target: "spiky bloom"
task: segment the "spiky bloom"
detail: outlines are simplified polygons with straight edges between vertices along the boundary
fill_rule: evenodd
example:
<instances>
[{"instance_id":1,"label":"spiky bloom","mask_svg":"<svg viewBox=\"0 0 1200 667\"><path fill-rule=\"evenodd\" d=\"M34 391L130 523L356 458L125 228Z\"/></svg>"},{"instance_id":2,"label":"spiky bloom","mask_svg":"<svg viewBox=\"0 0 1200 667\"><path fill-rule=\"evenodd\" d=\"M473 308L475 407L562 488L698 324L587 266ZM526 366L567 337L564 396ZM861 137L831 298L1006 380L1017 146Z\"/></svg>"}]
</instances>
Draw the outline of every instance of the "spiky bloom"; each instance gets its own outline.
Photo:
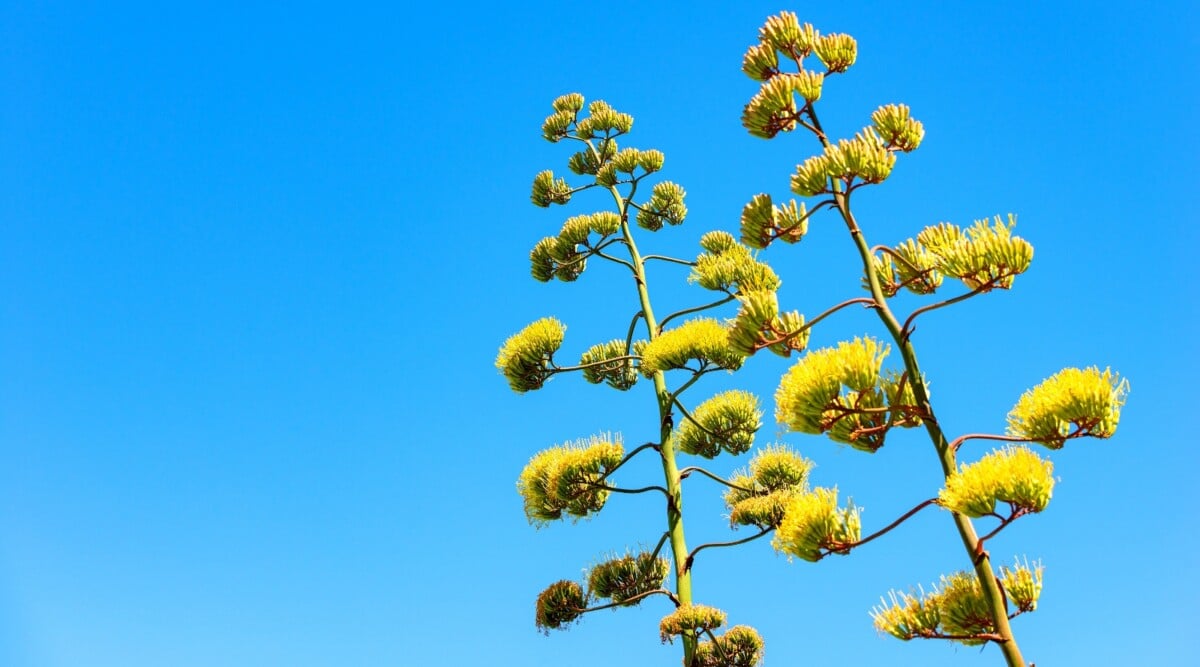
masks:
<instances>
[{"instance_id":1,"label":"spiky bloom","mask_svg":"<svg viewBox=\"0 0 1200 667\"><path fill-rule=\"evenodd\" d=\"M623 447L616 438L596 436L588 440L553 447L536 454L522 471L517 483L517 490L523 499L526 516L531 523L542 524L562 518L564 513L577 518L582 518L602 509L609 494L598 481L621 462L624 452Z\"/></svg>"},{"instance_id":2,"label":"spiky bloom","mask_svg":"<svg viewBox=\"0 0 1200 667\"><path fill-rule=\"evenodd\" d=\"M851 504L844 508L837 507L837 490L817 487L810 492L797 494L790 499L784 518L776 532L773 544L776 550L814 563L825 555L824 551L836 552L859 540L861 535L861 525L858 508Z\"/></svg>"},{"instance_id":3,"label":"spiky bloom","mask_svg":"<svg viewBox=\"0 0 1200 667\"><path fill-rule=\"evenodd\" d=\"M986 220L979 220L964 232L954 225L942 223L919 234L916 240L938 256L937 269L943 273L959 279L970 289L1010 288L1015 277L1028 269L1033 258L1033 247L1021 237L1011 234L1017 218L1010 214L1006 225L997 215L992 225Z\"/></svg>"},{"instance_id":4,"label":"spiky bloom","mask_svg":"<svg viewBox=\"0 0 1200 667\"><path fill-rule=\"evenodd\" d=\"M549 367L553 355L561 345L565 332L565 326L556 319L551 317L537 320L506 340L499 352L495 364L505 376L513 390L520 393L541 388L552 373Z\"/></svg>"},{"instance_id":5,"label":"spiky bloom","mask_svg":"<svg viewBox=\"0 0 1200 667\"><path fill-rule=\"evenodd\" d=\"M689 362L694 360L729 370L735 370L743 364L745 358L730 347L726 329L713 318L699 318L688 321L676 328L667 330L646 345L642 352L641 372L648 377L658 371L685 368Z\"/></svg>"},{"instance_id":6,"label":"spiky bloom","mask_svg":"<svg viewBox=\"0 0 1200 667\"><path fill-rule=\"evenodd\" d=\"M535 623L538 629L548 634L549 630L562 628L578 619L582 614L587 605L586 595L578 583L567 580L561 580L549 586L538 597L536 603Z\"/></svg>"},{"instance_id":7,"label":"spiky bloom","mask_svg":"<svg viewBox=\"0 0 1200 667\"><path fill-rule=\"evenodd\" d=\"M763 640L756 630L748 626L738 625L730 628L724 633L716 637L715 643L707 640L698 643L695 655L695 664L699 667L755 667L763 658Z\"/></svg>"},{"instance_id":8,"label":"spiky bloom","mask_svg":"<svg viewBox=\"0 0 1200 667\"><path fill-rule=\"evenodd\" d=\"M959 572L949 576L943 576L937 595L940 609L940 617L944 632L949 635L964 636L993 633L995 629L990 607L983 593L977 577L971 572ZM959 639L965 645L981 645L987 640L979 639Z\"/></svg>"},{"instance_id":9,"label":"spiky bloom","mask_svg":"<svg viewBox=\"0 0 1200 667\"><path fill-rule=\"evenodd\" d=\"M843 440L855 445L854 431L836 425L855 416L854 410L865 401L867 396L880 393L877 386L882 362L890 348L869 337L839 343L837 347L810 351L785 374L775 395L777 407L776 418L790 430L804 433L817 434L837 428L837 435ZM842 395L843 387L849 388L850 392Z\"/></svg>"},{"instance_id":10,"label":"spiky bloom","mask_svg":"<svg viewBox=\"0 0 1200 667\"><path fill-rule=\"evenodd\" d=\"M586 366L583 370L584 380L595 385L603 382L623 392L633 386L639 378L632 359L628 358L625 341L620 339L594 345L584 352L580 360L580 365Z\"/></svg>"},{"instance_id":11,"label":"spiky bloom","mask_svg":"<svg viewBox=\"0 0 1200 667\"><path fill-rule=\"evenodd\" d=\"M1028 439L1053 449L1061 448L1067 438L1075 435L1108 438L1115 433L1129 387L1129 383L1107 368L1101 372L1096 366L1084 369L1066 368L1025 393L1008 415L1008 434Z\"/></svg>"},{"instance_id":12,"label":"spiky bloom","mask_svg":"<svg viewBox=\"0 0 1200 667\"><path fill-rule=\"evenodd\" d=\"M707 630L711 631L724 625L727 617L723 611L709 606L697 604L687 604L679 607L672 613L662 619L660 623L660 635L663 642L672 641L672 637L681 636L687 633L699 633Z\"/></svg>"},{"instance_id":13,"label":"spiky bloom","mask_svg":"<svg viewBox=\"0 0 1200 667\"><path fill-rule=\"evenodd\" d=\"M700 404L691 414L694 419L683 419L676 433L677 444L681 451L711 459L724 451L737 455L747 451L753 443L755 434L762 424L762 415L757 397L753 393L737 390L732 390L717 395Z\"/></svg>"},{"instance_id":14,"label":"spiky bloom","mask_svg":"<svg viewBox=\"0 0 1200 667\"><path fill-rule=\"evenodd\" d=\"M1022 612L1031 612L1036 610L1037 604L1043 586L1043 567L1040 562L1036 562L1031 566L1027 560L1023 563L1018 560L1012 567L1005 566L1001 567L1001 584L1009 602Z\"/></svg>"},{"instance_id":15,"label":"spiky bloom","mask_svg":"<svg viewBox=\"0 0 1200 667\"><path fill-rule=\"evenodd\" d=\"M749 472L757 486L771 491L784 490L799 490L803 488L814 465L812 461L804 457L782 445L772 445L759 450L749 463Z\"/></svg>"},{"instance_id":16,"label":"spiky bloom","mask_svg":"<svg viewBox=\"0 0 1200 667\"><path fill-rule=\"evenodd\" d=\"M785 489L761 495L746 497L734 503L729 504L731 525L754 526L759 528L778 527L783 521L788 507L792 499L798 492L790 489ZM727 497L739 490L731 489Z\"/></svg>"},{"instance_id":17,"label":"spiky bloom","mask_svg":"<svg viewBox=\"0 0 1200 667\"><path fill-rule=\"evenodd\" d=\"M669 564L666 559L644 552L635 555L628 554L605 561L593 567L588 576L588 587L591 594L599 598L611 598L614 603L623 603L638 596L661 587L669 571ZM640 603L639 599L632 604Z\"/></svg>"},{"instance_id":18,"label":"spiky bloom","mask_svg":"<svg viewBox=\"0 0 1200 667\"><path fill-rule=\"evenodd\" d=\"M1027 446L1014 446L994 451L973 464L962 464L959 470L947 478L945 488L939 492L939 503L948 509L976 518L994 513L997 501L1008 502L1016 512L1033 513L1043 511L1050 501L1054 484L1053 463L1040 457Z\"/></svg>"},{"instance_id":19,"label":"spiky bloom","mask_svg":"<svg viewBox=\"0 0 1200 667\"><path fill-rule=\"evenodd\" d=\"M870 611L877 631L884 632L905 641L915 638L936 636L940 629L940 601L935 597L927 596L922 591L920 595L893 591L889 593L890 602L881 599L881 604Z\"/></svg>"}]
</instances>

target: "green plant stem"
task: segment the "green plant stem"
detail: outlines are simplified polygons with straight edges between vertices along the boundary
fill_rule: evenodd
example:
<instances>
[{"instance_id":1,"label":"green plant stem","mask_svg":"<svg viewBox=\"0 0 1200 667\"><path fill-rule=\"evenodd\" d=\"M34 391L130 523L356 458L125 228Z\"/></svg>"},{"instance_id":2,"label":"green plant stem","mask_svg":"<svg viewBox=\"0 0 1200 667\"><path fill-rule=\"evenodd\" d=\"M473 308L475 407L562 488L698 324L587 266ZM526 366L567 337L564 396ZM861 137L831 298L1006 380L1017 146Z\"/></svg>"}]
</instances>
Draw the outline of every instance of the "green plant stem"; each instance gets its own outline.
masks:
<instances>
[{"instance_id":1,"label":"green plant stem","mask_svg":"<svg viewBox=\"0 0 1200 667\"><path fill-rule=\"evenodd\" d=\"M912 344L907 333L890 309L872 265L872 252L850 209L848 196L840 191L840 184L834 184L836 205L859 251L878 315L891 335L903 358L916 402L923 412L923 423L937 451L945 479L956 472L956 452L947 440L938 423L929 400L929 394ZM968 555L973 561L975 571L996 630L993 640L1000 646L1009 667L1027 667L1010 626L1005 599L994 574L988 553L982 550L982 544L969 517L952 511L952 516Z\"/></svg>"},{"instance_id":2,"label":"green plant stem","mask_svg":"<svg viewBox=\"0 0 1200 667\"><path fill-rule=\"evenodd\" d=\"M662 462L668 500L666 510L667 528L675 569L675 595L679 605L692 604L692 583L690 569L685 568L689 552L686 544L682 512L682 487L675 454L670 416L674 398L667 386L664 371L654 372L652 379L657 400L660 429L659 450ZM609 188L618 208L621 235L628 249L643 317L646 324L650 340L655 340L659 331L652 307L646 279L644 261L630 232L628 210L634 193L632 188L627 198L622 196L619 190L614 186ZM682 638L684 653L683 665L692 665L697 642L695 633L687 633Z\"/></svg>"}]
</instances>

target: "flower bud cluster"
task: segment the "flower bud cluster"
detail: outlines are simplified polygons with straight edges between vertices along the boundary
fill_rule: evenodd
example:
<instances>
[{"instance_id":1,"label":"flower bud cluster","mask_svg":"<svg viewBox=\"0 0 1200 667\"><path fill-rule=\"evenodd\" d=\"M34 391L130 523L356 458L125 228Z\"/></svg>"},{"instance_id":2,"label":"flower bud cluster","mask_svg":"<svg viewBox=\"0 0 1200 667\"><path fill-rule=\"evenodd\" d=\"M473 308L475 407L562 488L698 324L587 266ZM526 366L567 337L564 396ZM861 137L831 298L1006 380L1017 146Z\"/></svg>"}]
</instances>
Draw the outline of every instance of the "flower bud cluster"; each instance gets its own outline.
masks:
<instances>
[{"instance_id":1,"label":"flower bud cluster","mask_svg":"<svg viewBox=\"0 0 1200 667\"><path fill-rule=\"evenodd\" d=\"M602 509L608 497L608 492L599 481L621 462L624 451L618 439L597 436L585 441L553 447L536 454L523 470L518 480L517 489L523 499L526 516L531 523L541 524L562 518L564 513L573 517L582 518Z\"/></svg>"},{"instance_id":2,"label":"flower bud cluster","mask_svg":"<svg viewBox=\"0 0 1200 667\"><path fill-rule=\"evenodd\" d=\"M774 205L770 195L758 194L743 208L740 227L742 242L752 248L763 250L776 239L792 244L799 242L808 230L808 213L804 203L798 204L793 198L788 204Z\"/></svg>"},{"instance_id":3,"label":"flower bud cluster","mask_svg":"<svg viewBox=\"0 0 1200 667\"><path fill-rule=\"evenodd\" d=\"M684 452L710 459L725 451L732 455L738 455L747 451L752 446L755 434L762 425L762 415L757 397L753 393L737 390L731 390L712 397L702 403L691 413L692 419L684 418L675 434L675 440L679 449Z\"/></svg>"},{"instance_id":4,"label":"flower bud cluster","mask_svg":"<svg viewBox=\"0 0 1200 667\"><path fill-rule=\"evenodd\" d=\"M830 552L836 553L847 548L861 538L860 510L852 504L840 509L837 504L837 490L818 487L809 491L795 494L790 498L772 543L776 550L814 563Z\"/></svg>"},{"instance_id":5,"label":"flower bud cluster","mask_svg":"<svg viewBox=\"0 0 1200 667\"><path fill-rule=\"evenodd\" d=\"M939 492L939 503L947 509L976 518L995 513L997 501L1008 502L1015 512L1036 513L1045 509L1051 498L1054 485L1053 464L1025 446L1013 446L994 451L974 463L961 465L960 469L946 479L946 487Z\"/></svg>"}]
</instances>

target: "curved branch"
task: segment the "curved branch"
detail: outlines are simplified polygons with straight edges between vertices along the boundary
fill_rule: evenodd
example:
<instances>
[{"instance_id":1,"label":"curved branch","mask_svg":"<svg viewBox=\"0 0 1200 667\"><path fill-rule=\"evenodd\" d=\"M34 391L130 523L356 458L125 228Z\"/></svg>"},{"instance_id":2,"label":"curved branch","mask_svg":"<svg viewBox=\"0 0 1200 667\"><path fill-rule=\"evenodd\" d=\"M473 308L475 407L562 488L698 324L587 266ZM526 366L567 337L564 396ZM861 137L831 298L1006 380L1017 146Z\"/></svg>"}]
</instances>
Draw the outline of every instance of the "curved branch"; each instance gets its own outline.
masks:
<instances>
[{"instance_id":1,"label":"curved branch","mask_svg":"<svg viewBox=\"0 0 1200 667\"><path fill-rule=\"evenodd\" d=\"M630 323L627 334L625 350L628 355L632 351L632 346L633 338L638 320L644 318L644 311L639 310L634 316Z\"/></svg>"},{"instance_id":2,"label":"curved branch","mask_svg":"<svg viewBox=\"0 0 1200 667\"><path fill-rule=\"evenodd\" d=\"M646 443L629 452L614 466L603 474L596 482L602 482L624 465L640 452L650 448L660 452L660 447L658 443Z\"/></svg>"},{"instance_id":3,"label":"curved branch","mask_svg":"<svg viewBox=\"0 0 1200 667\"><path fill-rule=\"evenodd\" d=\"M693 472L697 472L730 488L753 494L758 493L753 489L748 489L732 483L709 471L698 466L690 466L680 470L680 479L684 479Z\"/></svg>"},{"instance_id":4,"label":"curved branch","mask_svg":"<svg viewBox=\"0 0 1200 667\"><path fill-rule=\"evenodd\" d=\"M673 593L665 589L655 589L653 590L644 592L619 602L614 602L578 610L581 614L618 607L631 606L644 599L653 595L666 595L679 607L678 600Z\"/></svg>"},{"instance_id":5,"label":"curved branch","mask_svg":"<svg viewBox=\"0 0 1200 667\"><path fill-rule=\"evenodd\" d=\"M688 266L695 266L695 262L661 255L647 255L642 258L645 261L656 260L685 265Z\"/></svg>"},{"instance_id":6,"label":"curved branch","mask_svg":"<svg viewBox=\"0 0 1200 667\"><path fill-rule=\"evenodd\" d=\"M667 316L659 322L658 333L662 332L667 322L677 317L688 314L698 312L723 305L732 301L737 297L731 294L726 297L726 298L704 305L678 311Z\"/></svg>"},{"instance_id":7,"label":"curved branch","mask_svg":"<svg viewBox=\"0 0 1200 667\"><path fill-rule=\"evenodd\" d=\"M598 250L593 250L591 254L625 266L636 273L636 270L632 263L622 259L608 255Z\"/></svg>"},{"instance_id":8,"label":"curved branch","mask_svg":"<svg viewBox=\"0 0 1200 667\"><path fill-rule=\"evenodd\" d=\"M599 483L589 482L586 484L590 487L616 493L633 494L637 494L655 491L659 492L669 499L670 495L667 489L661 486L655 485L633 489L627 489Z\"/></svg>"},{"instance_id":9,"label":"curved branch","mask_svg":"<svg viewBox=\"0 0 1200 667\"><path fill-rule=\"evenodd\" d=\"M637 355L626 355L606 359L594 362L574 366L560 367L557 366L550 368L552 373L558 373L582 370L617 362L637 360L642 358Z\"/></svg>"},{"instance_id":10,"label":"curved branch","mask_svg":"<svg viewBox=\"0 0 1200 667\"><path fill-rule=\"evenodd\" d=\"M984 434L968 434L959 437L950 443L950 448L955 451L968 440L976 439L1009 442L1031 442L1031 439L1022 437L1002 435Z\"/></svg>"},{"instance_id":11,"label":"curved branch","mask_svg":"<svg viewBox=\"0 0 1200 667\"><path fill-rule=\"evenodd\" d=\"M990 291L995 286L996 280L992 280L979 286L970 292L958 296L944 301L924 306L913 311L905 321L901 327L902 334L907 338L912 332L912 324L916 317L924 313L960 302L984 292Z\"/></svg>"},{"instance_id":12,"label":"curved branch","mask_svg":"<svg viewBox=\"0 0 1200 667\"><path fill-rule=\"evenodd\" d=\"M687 558L684 568L685 571L690 568L695 557L699 552L707 548L713 548L737 546L758 539L775 530L775 527L769 527L763 529L758 533L747 538L725 542L707 543L699 546L692 550Z\"/></svg>"},{"instance_id":13,"label":"curved branch","mask_svg":"<svg viewBox=\"0 0 1200 667\"><path fill-rule=\"evenodd\" d=\"M702 362L701 368L692 371L694 375L669 396L672 403L678 404L678 396L682 394L685 390L689 388L704 375L714 371L716 368L706 366L707 362Z\"/></svg>"},{"instance_id":14,"label":"curved branch","mask_svg":"<svg viewBox=\"0 0 1200 667\"><path fill-rule=\"evenodd\" d=\"M931 498L921 503L882 529L864 538L852 543L848 543L835 548L831 548L820 556L821 558L832 553L843 554L848 553L851 549L867 543L889 532L914 515L923 509L938 502L937 498Z\"/></svg>"},{"instance_id":15,"label":"curved branch","mask_svg":"<svg viewBox=\"0 0 1200 667\"><path fill-rule=\"evenodd\" d=\"M765 349L770 346L786 342L802 334L810 329L822 320L840 310L849 306L861 303L873 308L875 303L873 299L869 297L858 297L840 303L828 309L795 331L787 334L776 339L755 345L755 351Z\"/></svg>"}]
</instances>

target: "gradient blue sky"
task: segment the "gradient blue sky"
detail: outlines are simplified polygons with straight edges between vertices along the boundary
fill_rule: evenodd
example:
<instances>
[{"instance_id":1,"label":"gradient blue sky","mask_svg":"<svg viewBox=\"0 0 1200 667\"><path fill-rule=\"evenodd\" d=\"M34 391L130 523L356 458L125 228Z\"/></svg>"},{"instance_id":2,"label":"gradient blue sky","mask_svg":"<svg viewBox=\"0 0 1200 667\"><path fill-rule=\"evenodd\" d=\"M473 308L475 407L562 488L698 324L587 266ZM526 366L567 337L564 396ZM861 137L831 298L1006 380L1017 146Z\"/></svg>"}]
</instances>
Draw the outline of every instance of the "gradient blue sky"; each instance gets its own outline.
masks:
<instances>
[{"instance_id":1,"label":"gradient blue sky","mask_svg":"<svg viewBox=\"0 0 1200 667\"><path fill-rule=\"evenodd\" d=\"M999 561L1026 554L1048 566L1041 610L1015 623L1026 654L1040 665L1189 664L1200 593L1196 529L1196 299L1190 287L1197 240L1198 14L1194 3L870 3L791 6L772 3L430 4L426 6L209 3L4 3L0 7L0 666L13 667L276 665L677 664L678 648L658 645L659 604L599 615L549 639L534 633L532 598L550 581L577 576L604 553L657 540L662 507L647 497L619 497L594 521L535 530L525 523L513 480L533 452L558 442L612 430L636 444L652 437L654 417L646 386L624 395L562 377L534 395L514 396L491 365L499 343L530 320L552 314L569 323L565 355L622 334L633 308L632 284L612 267L596 266L575 285L533 283L526 252L568 216L605 206L598 197L546 212L527 202L533 173L563 166L569 152L538 137L551 98L571 90L608 101L638 118L628 144L666 152L665 176L688 188L689 222L642 241L647 248L691 257L703 231L734 228L741 206L756 192L786 193L788 173L815 149L809 136L756 141L739 128L738 113L756 86L739 73L740 57L766 15L790 8L825 32L850 32L860 41L859 65L827 84L821 110L832 134L853 134L880 103L907 102L928 129L926 143L856 205L872 243L896 243L928 224L1015 211L1037 257L1015 288L927 316L916 338L944 425L952 432L998 430L1020 392L1066 365L1111 365L1132 381L1132 397L1114 440L1074 442L1053 457L1061 481L1049 510L1011 526L990 548ZM790 564L762 541L697 562L696 595L766 635L768 664L996 665L999 652L879 638L866 613L882 594L966 566L948 517L930 511L851 557ZM937 491L939 474L928 442L907 433L872 457L812 437L781 437L819 463L813 481L854 497L870 530ZM856 260L840 224L822 217L803 244L764 253L784 277L784 304L812 314L856 292ZM716 487L700 478L687 483L690 543L729 539ZM788 361L761 356L743 373L700 386L693 397L736 385L770 397ZM659 267L650 284L663 312L705 300L677 268ZM813 346L880 329L870 313L845 313L814 330ZM651 483L654 465L640 464L621 481Z\"/></svg>"}]
</instances>

